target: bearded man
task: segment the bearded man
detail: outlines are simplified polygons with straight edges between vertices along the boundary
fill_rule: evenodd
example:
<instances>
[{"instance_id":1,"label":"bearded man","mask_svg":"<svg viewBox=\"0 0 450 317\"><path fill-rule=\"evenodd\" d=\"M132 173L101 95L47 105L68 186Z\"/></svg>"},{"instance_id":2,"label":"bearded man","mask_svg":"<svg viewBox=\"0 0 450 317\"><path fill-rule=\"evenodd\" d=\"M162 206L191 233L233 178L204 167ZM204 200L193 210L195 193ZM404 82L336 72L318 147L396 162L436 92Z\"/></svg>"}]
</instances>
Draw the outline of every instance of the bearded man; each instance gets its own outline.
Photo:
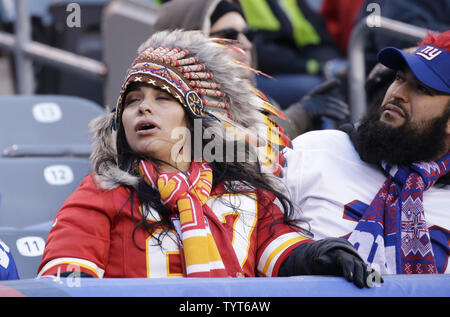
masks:
<instances>
[{"instance_id":1,"label":"bearded man","mask_svg":"<svg viewBox=\"0 0 450 317\"><path fill-rule=\"evenodd\" d=\"M387 90L381 105L360 122L357 128L350 131L330 130L313 131L297 137L293 142L293 148L285 151L287 162L283 178L299 215L309 222L316 239L328 237L345 237L353 244L365 261L382 274L450 273L448 264L450 229L450 30L438 35L429 34L419 45L418 49L410 54L392 47L385 48L379 52L378 59L380 63L396 71L395 79Z\"/></svg>"}]
</instances>

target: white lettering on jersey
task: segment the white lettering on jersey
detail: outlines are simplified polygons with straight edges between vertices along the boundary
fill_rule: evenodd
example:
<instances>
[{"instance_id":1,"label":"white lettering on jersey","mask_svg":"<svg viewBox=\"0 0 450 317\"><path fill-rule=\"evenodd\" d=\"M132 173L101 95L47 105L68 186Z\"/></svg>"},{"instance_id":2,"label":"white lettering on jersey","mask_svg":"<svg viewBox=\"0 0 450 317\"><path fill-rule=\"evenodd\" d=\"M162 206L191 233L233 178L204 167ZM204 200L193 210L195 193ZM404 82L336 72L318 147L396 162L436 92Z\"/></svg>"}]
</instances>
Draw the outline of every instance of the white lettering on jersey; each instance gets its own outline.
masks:
<instances>
[{"instance_id":1,"label":"white lettering on jersey","mask_svg":"<svg viewBox=\"0 0 450 317\"><path fill-rule=\"evenodd\" d=\"M255 192L248 194L225 194L218 197L210 197L207 203L222 223L226 223L233 227L233 232L232 245L235 251L241 267L243 267L247 259L250 246L250 239L257 222L258 209ZM182 274L170 271L170 255L179 254L178 236L181 236L179 221L175 219L174 222L175 230L168 231L162 239L162 245L159 245L157 240L153 237L148 237L146 245L147 267L147 277L155 278L170 277L181 277ZM152 221L157 221L161 219L155 210L150 209L147 215L147 220ZM158 235L158 229L153 235Z\"/></svg>"},{"instance_id":2,"label":"white lettering on jersey","mask_svg":"<svg viewBox=\"0 0 450 317\"><path fill-rule=\"evenodd\" d=\"M250 238L252 233L256 226L258 211L257 209L256 194L252 193L253 194L225 194L217 198L211 197L207 203L221 222L227 223L226 216L232 216L236 217L233 223L233 234L232 245L242 268L247 259L250 245Z\"/></svg>"},{"instance_id":3,"label":"white lettering on jersey","mask_svg":"<svg viewBox=\"0 0 450 317\"><path fill-rule=\"evenodd\" d=\"M0 266L1 266L6 269L7 269L10 260L8 254L2 249L0 249Z\"/></svg>"}]
</instances>

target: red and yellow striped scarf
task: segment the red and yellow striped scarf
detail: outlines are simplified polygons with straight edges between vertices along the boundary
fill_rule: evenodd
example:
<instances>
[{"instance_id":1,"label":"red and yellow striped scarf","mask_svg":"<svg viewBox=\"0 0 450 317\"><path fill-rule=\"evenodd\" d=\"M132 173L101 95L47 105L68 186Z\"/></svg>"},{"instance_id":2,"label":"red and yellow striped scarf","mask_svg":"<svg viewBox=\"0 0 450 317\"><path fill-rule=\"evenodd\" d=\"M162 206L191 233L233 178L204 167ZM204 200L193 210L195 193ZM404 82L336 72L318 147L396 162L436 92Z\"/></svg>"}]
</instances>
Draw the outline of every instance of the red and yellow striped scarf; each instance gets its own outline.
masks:
<instances>
[{"instance_id":1,"label":"red and yellow striped scarf","mask_svg":"<svg viewBox=\"0 0 450 317\"><path fill-rule=\"evenodd\" d=\"M229 276L213 236L205 213L212 214L212 212L206 204L212 188L212 171L210 167L207 163L192 162L190 170L185 174L180 172L166 173L159 173L152 162L141 160L139 163L139 170L140 174L148 185L159 190L161 197L161 201L170 209L178 212L180 221L181 231L181 242L183 249L186 273L186 277L224 277Z\"/></svg>"}]
</instances>

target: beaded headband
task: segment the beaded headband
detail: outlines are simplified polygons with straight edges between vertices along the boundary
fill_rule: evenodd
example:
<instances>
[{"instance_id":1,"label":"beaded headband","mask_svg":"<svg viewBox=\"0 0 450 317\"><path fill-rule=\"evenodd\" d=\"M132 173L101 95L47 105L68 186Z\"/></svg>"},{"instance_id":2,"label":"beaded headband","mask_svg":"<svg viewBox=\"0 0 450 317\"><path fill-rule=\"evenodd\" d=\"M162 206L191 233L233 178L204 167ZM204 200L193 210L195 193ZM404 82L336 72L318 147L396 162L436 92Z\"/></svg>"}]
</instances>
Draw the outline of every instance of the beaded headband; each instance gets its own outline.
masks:
<instances>
[{"instance_id":1,"label":"beaded headband","mask_svg":"<svg viewBox=\"0 0 450 317\"><path fill-rule=\"evenodd\" d=\"M209 39L199 32L188 32L176 30L171 32L165 31L157 33L144 43L139 55L128 70L119 97L116 108L115 121L116 128L120 123L124 100L128 86L132 83L146 83L152 85L168 92L195 117L214 119L240 139L255 147L264 147L263 155L259 155L263 164L271 168L275 174L279 174L281 170L280 165L284 160L279 154L278 147L291 146L289 138L285 135L283 130L272 117L280 117L287 120L282 112L273 107L264 95L241 77L237 72L243 68L252 69L233 60L226 54L229 47L216 39ZM250 128L255 128L258 132L252 135ZM216 69L223 68L221 73Z\"/></svg>"},{"instance_id":2,"label":"beaded headband","mask_svg":"<svg viewBox=\"0 0 450 317\"><path fill-rule=\"evenodd\" d=\"M194 57L186 57L189 53L187 50L178 48L162 47L149 47L138 56L134 61L130 69L128 69L124 84L122 86L116 109L116 124L121 115L125 93L129 85L134 82L146 83L160 88L168 92L175 98L196 117L202 117L204 106L218 109L227 110L229 106L226 102L219 100L225 98L225 93L220 90L220 85L214 81L212 73L205 71L205 65L199 63L198 59Z\"/></svg>"}]
</instances>

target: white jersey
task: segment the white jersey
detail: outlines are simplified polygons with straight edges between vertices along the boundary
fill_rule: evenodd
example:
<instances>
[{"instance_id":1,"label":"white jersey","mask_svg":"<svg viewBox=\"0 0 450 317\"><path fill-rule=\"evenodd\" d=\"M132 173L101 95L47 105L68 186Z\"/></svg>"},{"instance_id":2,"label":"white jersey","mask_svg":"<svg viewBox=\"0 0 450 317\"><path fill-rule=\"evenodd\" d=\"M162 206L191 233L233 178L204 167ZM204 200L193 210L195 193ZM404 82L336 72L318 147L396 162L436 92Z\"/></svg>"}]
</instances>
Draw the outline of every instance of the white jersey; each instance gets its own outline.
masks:
<instances>
[{"instance_id":1,"label":"white jersey","mask_svg":"<svg viewBox=\"0 0 450 317\"><path fill-rule=\"evenodd\" d=\"M308 221L315 239L321 239L327 237L348 237L357 224L358 218L352 212L352 206L362 203L369 205L385 181L386 177L380 169L361 160L348 135L344 132L336 130L322 130L305 133L293 140L293 149L286 149L284 153L287 160L287 165L283 172L283 179L289 191L296 210L297 215ZM425 215L432 242L439 273L450 273L448 265L450 230L450 186L440 187L436 185L424 192L423 199ZM441 245L438 249L437 243Z\"/></svg>"}]
</instances>

